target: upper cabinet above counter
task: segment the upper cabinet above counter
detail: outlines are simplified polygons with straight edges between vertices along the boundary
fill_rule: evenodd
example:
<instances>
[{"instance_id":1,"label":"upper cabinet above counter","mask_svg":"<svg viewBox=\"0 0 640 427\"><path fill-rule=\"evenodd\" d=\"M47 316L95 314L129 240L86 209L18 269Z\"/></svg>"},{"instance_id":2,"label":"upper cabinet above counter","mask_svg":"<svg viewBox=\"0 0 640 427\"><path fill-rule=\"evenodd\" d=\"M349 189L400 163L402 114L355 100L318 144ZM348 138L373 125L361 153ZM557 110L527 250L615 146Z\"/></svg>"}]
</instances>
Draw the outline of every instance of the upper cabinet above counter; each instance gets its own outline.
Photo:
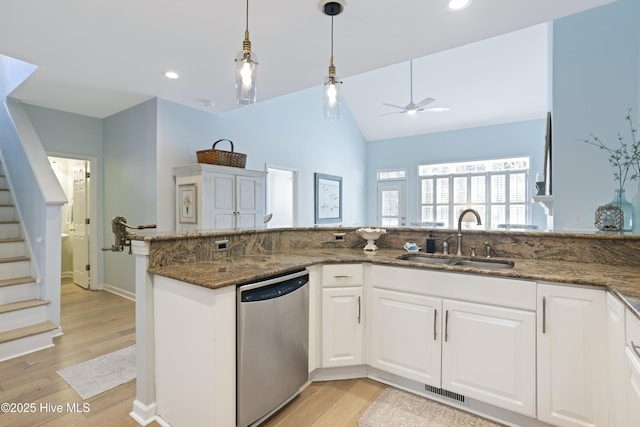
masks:
<instances>
[{"instance_id":1,"label":"upper cabinet above counter","mask_svg":"<svg viewBox=\"0 0 640 427\"><path fill-rule=\"evenodd\" d=\"M172 168L176 184L176 231L215 230L240 230L255 229L264 226L265 204L265 182L266 172L249 170L240 168L205 164L194 164Z\"/></svg>"}]
</instances>

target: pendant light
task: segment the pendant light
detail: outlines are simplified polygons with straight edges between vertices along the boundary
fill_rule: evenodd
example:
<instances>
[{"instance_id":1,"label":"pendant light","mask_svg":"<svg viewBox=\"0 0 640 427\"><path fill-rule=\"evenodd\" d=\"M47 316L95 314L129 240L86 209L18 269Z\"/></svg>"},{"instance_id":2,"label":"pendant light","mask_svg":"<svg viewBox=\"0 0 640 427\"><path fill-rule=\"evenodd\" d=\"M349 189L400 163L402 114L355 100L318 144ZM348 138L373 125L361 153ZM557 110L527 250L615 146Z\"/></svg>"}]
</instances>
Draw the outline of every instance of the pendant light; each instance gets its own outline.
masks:
<instances>
[{"instance_id":1,"label":"pendant light","mask_svg":"<svg viewBox=\"0 0 640 427\"><path fill-rule=\"evenodd\" d=\"M333 47L333 33L334 31L333 18L342 12L345 6L343 1L332 1L322 0L320 4L322 12L331 17L331 53L328 77L324 81L324 114L326 119L340 119L341 115L340 108L340 86L342 83L338 78L336 74L336 68L334 64Z\"/></svg>"},{"instance_id":2,"label":"pendant light","mask_svg":"<svg viewBox=\"0 0 640 427\"><path fill-rule=\"evenodd\" d=\"M251 50L251 43L249 38L248 21L248 14L249 2L246 0L246 23L245 36L242 49L237 55L235 59L236 67L236 97L238 104L245 105L249 105L256 102L256 88L257 66L258 66L257 57Z\"/></svg>"}]
</instances>

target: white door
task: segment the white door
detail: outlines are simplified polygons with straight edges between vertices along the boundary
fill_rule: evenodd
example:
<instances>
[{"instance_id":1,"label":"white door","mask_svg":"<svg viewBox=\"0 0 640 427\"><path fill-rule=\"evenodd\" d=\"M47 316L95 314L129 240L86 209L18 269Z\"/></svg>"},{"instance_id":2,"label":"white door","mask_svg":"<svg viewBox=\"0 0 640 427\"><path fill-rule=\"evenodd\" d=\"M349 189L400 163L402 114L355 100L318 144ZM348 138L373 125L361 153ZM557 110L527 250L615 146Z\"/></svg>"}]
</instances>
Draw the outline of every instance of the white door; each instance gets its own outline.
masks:
<instances>
[{"instance_id":1,"label":"white door","mask_svg":"<svg viewBox=\"0 0 640 427\"><path fill-rule=\"evenodd\" d=\"M442 351L442 388L503 408L532 417L536 417L536 372L535 343L536 335L535 312L450 300L443 300L444 324Z\"/></svg>"},{"instance_id":2,"label":"white door","mask_svg":"<svg viewBox=\"0 0 640 427\"><path fill-rule=\"evenodd\" d=\"M363 345L362 312L362 287L348 287L346 288L323 288L322 293L322 367L334 367L358 365L363 363L362 357Z\"/></svg>"},{"instance_id":3,"label":"white door","mask_svg":"<svg viewBox=\"0 0 640 427\"><path fill-rule=\"evenodd\" d=\"M383 227L401 227L406 225L406 202L405 198L406 188L406 181L402 180L393 180L389 181L379 181L377 184L377 224Z\"/></svg>"},{"instance_id":4,"label":"white door","mask_svg":"<svg viewBox=\"0 0 640 427\"><path fill-rule=\"evenodd\" d=\"M598 427L607 425L606 370L606 349L607 345L606 328L605 291L565 286L538 284L537 352L538 358L538 419L557 426L570 427Z\"/></svg>"},{"instance_id":5,"label":"white door","mask_svg":"<svg viewBox=\"0 0 640 427\"><path fill-rule=\"evenodd\" d=\"M87 162L84 162L83 166L74 168L73 173L73 199L72 214L73 218L71 227L69 229L72 240L73 252L73 282L84 288L89 288L89 235L88 231L89 205L89 192Z\"/></svg>"},{"instance_id":6,"label":"white door","mask_svg":"<svg viewBox=\"0 0 640 427\"><path fill-rule=\"evenodd\" d=\"M374 367L413 380L440 388L441 342L441 299L395 291L373 288L369 319L370 329L370 364Z\"/></svg>"}]
</instances>

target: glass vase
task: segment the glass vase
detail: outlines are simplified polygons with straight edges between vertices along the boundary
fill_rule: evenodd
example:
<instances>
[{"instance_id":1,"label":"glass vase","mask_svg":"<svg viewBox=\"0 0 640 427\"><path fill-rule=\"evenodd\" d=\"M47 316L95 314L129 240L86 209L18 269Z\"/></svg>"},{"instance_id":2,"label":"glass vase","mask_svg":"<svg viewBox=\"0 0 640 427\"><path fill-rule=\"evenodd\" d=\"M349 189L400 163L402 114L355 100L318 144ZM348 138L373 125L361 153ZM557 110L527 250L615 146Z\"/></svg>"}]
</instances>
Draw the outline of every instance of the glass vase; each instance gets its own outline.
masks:
<instances>
[{"instance_id":1,"label":"glass vase","mask_svg":"<svg viewBox=\"0 0 640 427\"><path fill-rule=\"evenodd\" d=\"M614 198L610 205L619 207L623 211L624 217L624 223L623 227L621 231L627 232L632 231L633 217L633 209L632 204L627 201L625 193L625 189L615 189Z\"/></svg>"}]
</instances>

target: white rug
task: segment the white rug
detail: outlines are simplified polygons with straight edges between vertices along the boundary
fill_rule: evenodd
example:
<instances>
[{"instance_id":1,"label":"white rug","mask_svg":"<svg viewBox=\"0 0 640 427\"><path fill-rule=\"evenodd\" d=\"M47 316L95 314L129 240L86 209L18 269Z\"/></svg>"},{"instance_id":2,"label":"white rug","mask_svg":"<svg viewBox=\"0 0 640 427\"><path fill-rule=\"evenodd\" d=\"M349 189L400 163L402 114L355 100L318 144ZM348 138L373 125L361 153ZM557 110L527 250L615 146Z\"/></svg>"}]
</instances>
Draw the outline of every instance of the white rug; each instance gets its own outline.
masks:
<instances>
[{"instance_id":1,"label":"white rug","mask_svg":"<svg viewBox=\"0 0 640 427\"><path fill-rule=\"evenodd\" d=\"M85 400L119 385L136 378L136 365L135 346L131 346L76 365L57 371L60 376Z\"/></svg>"},{"instance_id":2,"label":"white rug","mask_svg":"<svg viewBox=\"0 0 640 427\"><path fill-rule=\"evenodd\" d=\"M367 409L358 422L358 427L451 427L455 426L494 427L503 425L419 396L391 388L386 388L374 403Z\"/></svg>"}]
</instances>

